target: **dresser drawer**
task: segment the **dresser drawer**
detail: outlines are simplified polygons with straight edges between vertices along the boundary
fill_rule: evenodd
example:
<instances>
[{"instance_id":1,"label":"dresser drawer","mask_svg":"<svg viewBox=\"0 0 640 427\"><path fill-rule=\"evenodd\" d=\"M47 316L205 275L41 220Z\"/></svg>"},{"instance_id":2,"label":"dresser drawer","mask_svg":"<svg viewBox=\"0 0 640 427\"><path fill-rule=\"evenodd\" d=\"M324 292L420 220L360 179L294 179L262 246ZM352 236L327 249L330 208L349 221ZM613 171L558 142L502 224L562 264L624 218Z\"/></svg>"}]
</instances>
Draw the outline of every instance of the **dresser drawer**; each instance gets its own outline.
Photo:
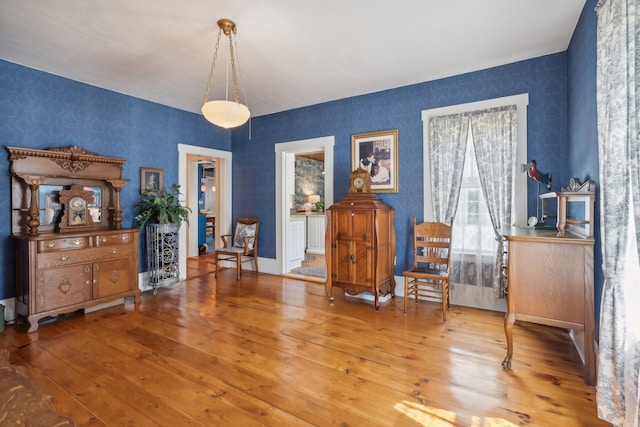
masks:
<instances>
[{"instance_id":1,"label":"dresser drawer","mask_svg":"<svg viewBox=\"0 0 640 427\"><path fill-rule=\"evenodd\" d=\"M95 236L95 246L120 245L131 244L134 238L134 234L131 232L121 232L123 233L101 235Z\"/></svg>"},{"instance_id":2,"label":"dresser drawer","mask_svg":"<svg viewBox=\"0 0 640 427\"><path fill-rule=\"evenodd\" d=\"M90 248L73 251L64 251L43 253L38 255L37 260L37 269L43 269L74 264L92 262L133 256L133 248L130 244L129 246L108 246L97 248Z\"/></svg>"},{"instance_id":3,"label":"dresser drawer","mask_svg":"<svg viewBox=\"0 0 640 427\"><path fill-rule=\"evenodd\" d=\"M90 236L76 236L74 237L60 238L56 238L44 240L38 242L38 252L41 253L57 251L62 250L77 249L81 249L90 247Z\"/></svg>"}]
</instances>

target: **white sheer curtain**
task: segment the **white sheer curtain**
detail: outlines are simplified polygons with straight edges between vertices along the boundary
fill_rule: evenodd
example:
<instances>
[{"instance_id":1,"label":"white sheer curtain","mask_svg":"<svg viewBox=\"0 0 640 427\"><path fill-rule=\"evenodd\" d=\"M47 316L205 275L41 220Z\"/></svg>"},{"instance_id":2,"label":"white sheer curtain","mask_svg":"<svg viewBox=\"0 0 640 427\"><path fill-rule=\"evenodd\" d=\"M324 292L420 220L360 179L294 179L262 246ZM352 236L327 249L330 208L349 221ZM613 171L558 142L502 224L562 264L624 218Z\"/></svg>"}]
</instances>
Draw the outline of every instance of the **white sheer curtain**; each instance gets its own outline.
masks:
<instances>
[{"instance_id":1,"label":"white sheer curtain","mask_svg":"<svg viewBox=\"0 0 640 427\"><path fill-rule=\"evenodd\" d=\"M597 87L598 143L599 148L601 225L604 282L600 318L597 396L599 416L617 426L636 427L640 424L639 398L640 362L640 255L638 244L640 237L640 51L640 0L600 0L596 8L598 16L597 35Z\"/></svg>"}]
</instances>

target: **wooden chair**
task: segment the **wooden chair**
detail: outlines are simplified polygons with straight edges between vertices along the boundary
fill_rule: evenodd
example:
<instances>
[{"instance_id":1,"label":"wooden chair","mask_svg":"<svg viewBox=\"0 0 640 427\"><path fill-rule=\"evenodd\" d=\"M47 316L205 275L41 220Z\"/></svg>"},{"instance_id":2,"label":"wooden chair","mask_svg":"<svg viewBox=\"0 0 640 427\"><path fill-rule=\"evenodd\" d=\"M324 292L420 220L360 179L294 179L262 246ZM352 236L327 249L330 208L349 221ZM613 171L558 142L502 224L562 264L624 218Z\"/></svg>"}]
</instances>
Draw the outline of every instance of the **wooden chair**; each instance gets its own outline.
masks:
<instances>
[{"instance_id":1,"label":"wooden chair","mask_svg":"<svg viewBox=\"0 0 640 427\"><path fill-rule=\"evenodd\" d=\"M210 234L215 240L215 216L207 216L205 221L206 225L206 234Z\"/></svg>"},{"instance_id":2,"label":"wooden chair","mask_svg":"<svg viewBox=\"0 0 640 427\"><path fill-rule=\"evenodd\" d=\"M237 281L241 278L242 263L253 261L256 274L258 271L258 266L257 262L258 254L258 238L259 222L257 218L237 218L236 225L233 234L220 235L224 244L224 248L215 248L216 278L218 270L219 261L232 261L236 263L237 275Z\"/></svg>"},{"instance_id":3,"label":"wooden chair","mask_svg":"<svg viewBox=\"0 0 640 427\"><path fill-rule=\"evenodd\" d=\"M417 304L419 296L442 301L443 318L446 322L446 313L450 306L449 277L450 268L452 227L443 223L433 222L416 223L416 219L414 216L414 260L411 269L403 272L405 281L404 294L404 311L406 315L408 298L413 295Z\"/></svg>"}]
</instances>

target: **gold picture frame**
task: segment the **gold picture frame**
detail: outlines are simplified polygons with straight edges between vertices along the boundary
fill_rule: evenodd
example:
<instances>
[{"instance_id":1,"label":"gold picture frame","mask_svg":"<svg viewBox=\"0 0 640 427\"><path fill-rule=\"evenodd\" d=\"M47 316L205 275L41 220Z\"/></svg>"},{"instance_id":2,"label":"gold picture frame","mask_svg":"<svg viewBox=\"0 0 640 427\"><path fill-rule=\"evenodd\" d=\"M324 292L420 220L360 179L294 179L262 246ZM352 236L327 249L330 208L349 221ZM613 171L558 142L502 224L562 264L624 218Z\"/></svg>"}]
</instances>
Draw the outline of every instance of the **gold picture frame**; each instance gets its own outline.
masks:
<instances>
[{"instance_id":1,"label":"gold picture frame","mask_svg":"<svg viewBox=\"0 0 640 427\"><path fill-rule=\"evenodd\" d=\"M365 169L369 174L371 192L379 192L398 193L398 129L389 130L352 135L352 170L359 168Z\"/></svg>"},{"instance_id":2,"label":"gold picture frame","mask_svg":"<svg viewBox=\"0 0 640 427\"><path fill-rule=\"evenodd\" d=\"M149 190L159 190L163 189L163 169L157 168L153 168L141 167L140 192L142 195L146 195Z\"/></svg>"}]
</instances>

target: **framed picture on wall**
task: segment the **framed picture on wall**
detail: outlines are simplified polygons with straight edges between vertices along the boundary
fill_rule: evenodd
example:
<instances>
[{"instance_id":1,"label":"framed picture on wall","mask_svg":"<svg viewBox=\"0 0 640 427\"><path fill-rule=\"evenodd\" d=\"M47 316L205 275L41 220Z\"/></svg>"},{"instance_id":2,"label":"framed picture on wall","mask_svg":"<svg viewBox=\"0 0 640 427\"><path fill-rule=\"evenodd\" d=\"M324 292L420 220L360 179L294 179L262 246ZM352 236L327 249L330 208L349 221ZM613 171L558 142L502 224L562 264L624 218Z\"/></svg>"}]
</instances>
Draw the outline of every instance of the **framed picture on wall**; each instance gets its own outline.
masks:
<instances>
[{"instance_id":1,"label":"framed picture on wall","mask_svg":"<svg viewBox=\"0 0 640 427\"><path fill-rule=\"evenodd\" d=\"M149 190L159 190L163 188L163 169L141 167L141 180L140 187L142 195L146 195Z\"/></svg>"},{"instance_id":2,"label":"framed picture on wall","mask_svg":"<svg viewBox=\"0 0 640 427\"><path fill-rule=\"evenodd\" d=\"M359 168L365 169L369 175L371 190L375 192L398 192L398 129L390 130L352 135L352 170Z\"/></svg>"}]
</instances>

